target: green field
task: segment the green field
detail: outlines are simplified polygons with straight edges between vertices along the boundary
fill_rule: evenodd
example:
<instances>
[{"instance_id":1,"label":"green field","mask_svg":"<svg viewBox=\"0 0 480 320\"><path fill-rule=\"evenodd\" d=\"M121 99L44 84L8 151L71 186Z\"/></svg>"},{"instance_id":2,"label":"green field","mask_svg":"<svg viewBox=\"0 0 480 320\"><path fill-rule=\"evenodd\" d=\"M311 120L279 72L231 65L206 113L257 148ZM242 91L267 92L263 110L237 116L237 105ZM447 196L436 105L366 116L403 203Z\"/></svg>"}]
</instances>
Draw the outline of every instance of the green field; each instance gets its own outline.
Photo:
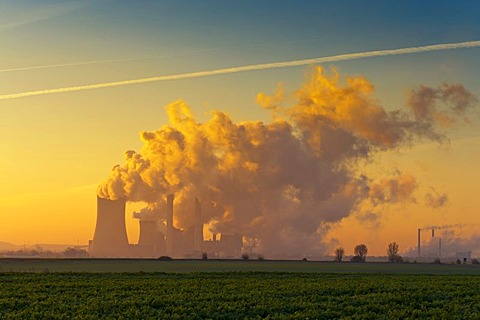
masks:
<instances>
[{"instance_id":1,"label":"green field","mask_svg":"<svg viewBox=\"0 0 480 320\"><path fill-rule=\"evenodd\" d=\"M480 275L480 265L433 264L421 263L398 264L382 263L343 263L308 261L287 261L251 260L247 261L237 260L181 260L165 261L142 259L0 259L0 272L112 272L161 272L170 273L207 272L288 272L321 273L365 273L410 274L461 274Z\"/></svg>"},{"instance_id":2,"label":"green field","mask_svg":"<svg viewBox=\"0 0 480 320\"><path fill-rule=\"evenodd\" d=\"M141 273L0 273L0 318L69 319L86 319L109 318L138 319L156 318L173 319L242 319L246 318L293 319L335 319L339 318L370 319L378 318L391 319L422 318L445 319L478 319L480 312L480 277L468 275L434 275L295 273L267 272L191 273Z\"/></svg>"},{"instance_id":3,"label":"green field","mask_svg":"<svg viewBox=\"0 0 480 320\"><path fill-rule=\"evenodd\" d=\"M366 319L380 318L385 319L480 319L480 267L476 265L445 265L429 264L345 263L292 261L176 260L172 261L117 259L80 259L76 260L46 259L0 259L0 319L44 318L55 319L86 319L109 318L140 319L156 318L171 319L335 319L339 318Z\"/></svg>"}]
</instances>

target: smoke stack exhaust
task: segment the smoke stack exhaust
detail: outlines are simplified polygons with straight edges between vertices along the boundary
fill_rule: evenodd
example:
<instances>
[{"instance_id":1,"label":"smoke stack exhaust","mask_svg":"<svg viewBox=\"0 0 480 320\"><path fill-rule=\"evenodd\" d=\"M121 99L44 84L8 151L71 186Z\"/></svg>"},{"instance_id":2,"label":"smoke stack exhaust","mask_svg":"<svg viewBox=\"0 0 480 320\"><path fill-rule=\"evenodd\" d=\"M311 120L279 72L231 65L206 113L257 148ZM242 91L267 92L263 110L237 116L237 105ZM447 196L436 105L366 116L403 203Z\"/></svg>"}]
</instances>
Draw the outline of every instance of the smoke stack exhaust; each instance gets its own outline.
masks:
<instances>
[{"instance_id":1,"label":"smoke stack exhaust","mask_svg":"<svg viewBox=\"0 0 480 320\"><path fill-rule=\"evenodd\" d=\"M422 256L421 255L421 230L419 227L418 232L418 257Z\"/></svg>"},{"instance_id":2,"label":"smoke stack exhaust","mask_svg":"<svg viewBox=\"0 0 480 320\"><path fill-rule=\"evenodd\" d=\"M174 194L168 194L167 197L167 212L166 239L166 245L167 255L172 256L173 254L173 206L174 198L175 198Z\"/></svg>"}]
</instances>

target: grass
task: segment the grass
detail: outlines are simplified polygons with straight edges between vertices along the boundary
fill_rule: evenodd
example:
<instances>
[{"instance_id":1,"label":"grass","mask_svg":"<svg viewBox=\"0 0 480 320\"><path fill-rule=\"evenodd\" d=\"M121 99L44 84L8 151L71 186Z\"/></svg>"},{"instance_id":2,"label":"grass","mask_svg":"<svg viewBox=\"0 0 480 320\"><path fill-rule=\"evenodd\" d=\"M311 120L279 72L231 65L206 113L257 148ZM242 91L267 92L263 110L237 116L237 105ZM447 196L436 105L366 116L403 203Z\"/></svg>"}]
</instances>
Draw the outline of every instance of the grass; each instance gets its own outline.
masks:
<instances>
[{"instance_id":1,"label":"grass","mask_svg":"<svg viewBox=\"0 0 480 320\"><path fill-rule=\"evenodd\" d=\"M372 263L345 263L302 261L287 261L251 260L247 261L235 260L180 260L166 261L138 259L0 259L0 272L94 272L154 272L177 273L202 272L296 272L319 273L352 273L417 274L463 274L480 275L480 265L428 264L413 263L407 264Z\"/></svg>"}]
</instances>

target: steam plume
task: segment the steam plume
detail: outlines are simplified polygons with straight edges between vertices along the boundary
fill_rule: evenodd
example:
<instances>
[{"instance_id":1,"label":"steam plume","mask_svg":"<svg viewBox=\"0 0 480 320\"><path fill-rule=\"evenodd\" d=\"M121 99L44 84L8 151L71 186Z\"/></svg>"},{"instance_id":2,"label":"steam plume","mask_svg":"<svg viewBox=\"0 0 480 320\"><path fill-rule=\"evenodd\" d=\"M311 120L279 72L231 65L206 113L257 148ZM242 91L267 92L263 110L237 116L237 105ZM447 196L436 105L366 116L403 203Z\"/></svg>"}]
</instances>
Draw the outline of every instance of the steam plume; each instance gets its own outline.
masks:
<instances>
[{"instance_id":1,"label":"steam plume","mask_svg":"<svg viewBox=\"0 0 480 320\"><path fill-rule=\"evenodd\" d=\"M427 205L433 208L438 208L446 206L448 203L448 195L444 193L438 193L434 188L430 188L433 189L425 195L425 201Z\"/></svg>"},{"instance_id":2,"label":"steam plume","mask_svg":"<svg viewBox=\"0 0 480 320\"><path fill-rule=\"evenodd\" d=\"M154 77L120 81L95 84L77 86L26 92L10 94L0 95L0 100L13 99L17 98L41 95L70 92L105 88L161 81L166 81L209 76L242 72L269 69L291 67L317 64L322 63L351 60L363 58L383 56L400 55L442 50L479 47L480 41L464 42L424 46L385 50L380 50L346 54L308 59L282 62L266 63L260 64L212 70Z\"/></svg>"},{"instance_id":3,"label":"steam plume","mask_svg":"<svg viewBox=\"0 0 480 320\"><path fill-rule=\"evenodd\" d=\"M152 204L155 209L164 212L165 194L175 193L177 226L186 228L194 224L193 201L197 195L202 201L202 217L213 231L223 233L238 233L258 240L259 247L269 254L292 254L304 252L323 253L322 237L328 232L329 226L352 213L364 202L374 206L402 201L413 201L417 183L413 176L399 171L378 181L361 174L360 160L369 160L380 152L409 146L420 140L442 141L445 137L442 128L435 118L426 117L419 121L411 109L388 111L376 102L373 96L373 85L364 77L347 77L343 85L338 74L326 75L322 67L317 67L302 88L296 92L297 102L290 106L283 106L282 95L277 92L272 98L263 93L257 96L258 103L274 113L274 120L268 123L257 121L236 123L225 113L216 110L205 124L197 122L187 104L180 100L167 105L169 124L155 131L145 131L140 134L143 145L141 152L126 151L124 164L115 166L107 179L99 186L98 193L101 197L113 199L125 197L130 201L142 201ZM458 111L460 116L473 105L474 101L470 99L467 107ZM439 101L438 111L446 110L450 107ZM464 88L459 86L465 94L470 93Z\"/></svg>"},{"instance_id":4,"label":"steam plume","mask_svg":"<svg viewBox=\"0 0 480 320\"><path fill-rule=\"evenodd\" d=\"M463 224L448 224L444 225L437 225L427 226L420 229L422 230L426 230L430 229L441 230L453 229L462 228L466 226L471 226L473 225Z\"/></svg>"}]
</instances>

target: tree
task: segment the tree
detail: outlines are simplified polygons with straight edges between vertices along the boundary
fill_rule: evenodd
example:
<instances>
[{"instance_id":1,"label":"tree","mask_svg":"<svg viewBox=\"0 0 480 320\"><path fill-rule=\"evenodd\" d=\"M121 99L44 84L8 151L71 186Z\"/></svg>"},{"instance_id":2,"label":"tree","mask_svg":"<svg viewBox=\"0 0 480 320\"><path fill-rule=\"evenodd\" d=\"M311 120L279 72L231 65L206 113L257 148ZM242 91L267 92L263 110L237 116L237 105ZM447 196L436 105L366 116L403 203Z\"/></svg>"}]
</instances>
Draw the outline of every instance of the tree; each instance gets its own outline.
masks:
<instances>
[{"instance_id":1,"label":"tree","mask_svg":"<svg viewBox=\"0 0 480 320\"><path fill-rule=\"evenodd\" d=\"M388 244L387 253L389 262L394 263L401 263L403 262L403 258L398 254L399 246L396 242L393 242Z\"/></svg>"},{"instance_id":2,"label":"tree","mask_svg":"<svg viewBox=\"0 0 480 320\"><path fill-rule=\"evenodd\" d=\"M366 256L367 256L368 250L367 246L363 244L359 244L361 245L357 245L354 249L354 256L351 261L354 262L365 262Z\"/></svg>"},{"instance_id":3,"label":"tree","mask_svg":"<svg viewBox=\"0 0 480 320\"><path fill-rule=\"evenodd\" d=\"M74 247L69 247L63 252L63 256L69 258L79 258L88 257L88 253L86 250L82 249L72 248Z\"/></svg>"},{"instance_id":4,"label":"tree","mask_svg":"<svg viewBox=\"0 0 480 320\"><path fill-rule=\"evenodd\" d=\"M344 249L342 247L338 247L340 248L335 249L335 261L340 262L341 262L344 256Z\"/></svg>"}]
</instances>

